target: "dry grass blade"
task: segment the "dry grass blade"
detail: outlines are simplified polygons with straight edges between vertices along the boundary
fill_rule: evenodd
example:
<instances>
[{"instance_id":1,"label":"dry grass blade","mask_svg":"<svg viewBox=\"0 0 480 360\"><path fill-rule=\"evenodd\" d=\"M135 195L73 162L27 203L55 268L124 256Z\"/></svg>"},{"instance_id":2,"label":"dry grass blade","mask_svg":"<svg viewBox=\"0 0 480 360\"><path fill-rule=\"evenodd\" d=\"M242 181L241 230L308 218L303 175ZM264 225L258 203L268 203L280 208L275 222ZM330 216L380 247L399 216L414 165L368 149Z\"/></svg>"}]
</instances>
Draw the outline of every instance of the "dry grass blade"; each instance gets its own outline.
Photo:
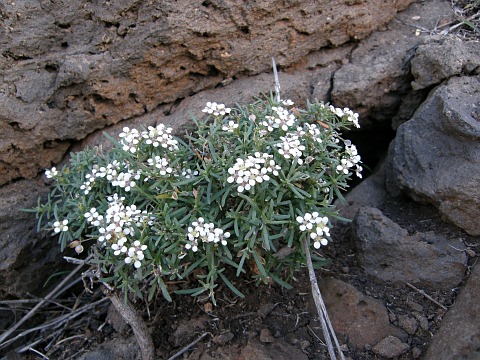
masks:
<instances>
[{"instance_id":1,"label":"dry grass blade","mask_svg":"<svg viewBox=\"0 0 480 360\"><path fill-rule=\"evenodd\" d=\"M6 346L5 340L24 323L29 319L46 303L51 299L57 296L62 293L68 288L66 285L77 272L83 267L85 263L80 265L79 265L68 275L42 300L31 310L20 320L4 333L0 337L0 349ZM85 261L88 261L92 256L91 254Z\"/></svg>"},{"instance_id":2,"label":"dry grass blade","mask_svg":"<svg viewBox=\"0 0 480 360\"><path fill-rule=\"evenodd\" d=\"M332 339L334 340L336 348L341 360L345 360L344 356L332 325L327 312L318 284L314 270L310 252L306 238L304 238L302 242L303 247L305 252L309 274L309 277L312 288L312 293L322 327L322 331L326 342L330 358L334 360L338 359L336 357L334 348L332 343Z\"/></svg>"},{"instance_id":3,"label":"dry grass blade","mask_svg":"<svg viewBox=\"0 0 480 360\"><path fill-rule=\"evenodd\" d=\"M102 299L84 306L67 314L61 316L55 319L43 324L26 330L20 333L14 337L6 341L2 344L2 348L25 336L29 334L38 330L43 330L49 328L55 327L60 325L75 318L98 305L108 300L107 298L102 298Z\"/></svg>"}]
</instances>

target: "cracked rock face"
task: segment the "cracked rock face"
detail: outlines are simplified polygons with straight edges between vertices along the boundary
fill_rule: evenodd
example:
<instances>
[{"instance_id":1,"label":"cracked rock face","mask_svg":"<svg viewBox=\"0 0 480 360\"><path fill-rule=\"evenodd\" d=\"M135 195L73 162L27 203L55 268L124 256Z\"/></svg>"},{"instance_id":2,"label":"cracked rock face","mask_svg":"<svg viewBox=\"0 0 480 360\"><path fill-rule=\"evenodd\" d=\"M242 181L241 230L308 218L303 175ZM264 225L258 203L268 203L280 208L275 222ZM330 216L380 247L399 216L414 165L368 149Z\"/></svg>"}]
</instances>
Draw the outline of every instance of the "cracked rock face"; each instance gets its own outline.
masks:
<instances>
[{"instance_id":1,"label":"cracked rock face","mask_svg":"<svg viewBox=\"0 0 480 360\"><path fill-rule=\"evenodd\" d=\"M270 69L271 57L275 57L279 66L284 67L303 61L306 55L321 48L341 45L353 39L361 40L393 18L396 12L405 8L413 0L403 0L392 3L379 0L351 1L292 1L266 0L245 4L240 1L213 1L195 2L183 0L168 4L151 1L123 0L108 2L56 2L36 1L9 1L0 3L0 17L4 25L0 29L0 130L3 134L0 143L0 185L14 179L35 177L39 171L61 160L72 143L106 126L149 113L160 105L173 102L236 77L257 74Z\"/></svg>"}]
</instances>

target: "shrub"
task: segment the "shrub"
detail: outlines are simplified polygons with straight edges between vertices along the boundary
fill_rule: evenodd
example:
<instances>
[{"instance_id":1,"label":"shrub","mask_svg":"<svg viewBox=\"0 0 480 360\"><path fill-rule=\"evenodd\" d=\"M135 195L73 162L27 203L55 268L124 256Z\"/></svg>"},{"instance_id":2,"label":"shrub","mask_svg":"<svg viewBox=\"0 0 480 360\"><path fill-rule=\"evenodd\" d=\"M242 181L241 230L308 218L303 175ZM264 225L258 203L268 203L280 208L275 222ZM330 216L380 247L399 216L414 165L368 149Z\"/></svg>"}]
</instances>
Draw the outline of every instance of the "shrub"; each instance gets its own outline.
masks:
<instances>
[{"instance_id":1,"label":"shrub","mask_svg":"<svg viewBox=\"0 0 480 360\"><path fill-rule=\"evenodd\" d=\"M167 281L185 280L188 286L175 292L196 295L205 293L215 302L215 288L222 281L238 296L242 296L225 270L230 266L237 276L245 273L260 282L276 281L287 288L286 275L306 262L301 243L305 238L314 250L326 245L330 239L331 218L337 216L333 202L347 186L347 182L354 173L361 178L361 162L355 146L341 136L341 132L358 125L358 115L347 109L341 109L321 103L308 103L305 110L295 108L290 100L278 102L267 96L250 104L231 109L216 103L207 103L203 118L194 120L196 129L180 138L173 136L172 129L162 124L142 130L124 128L118 140L108 137L115 144L110 152L103 152L101 148L88 149L72 155L69 163L60 172L54 167L45 174L56 182L47 201L36 208L40 228L58 233L61 250L71 246L79 254L87 247L93 255L91 263L98 267L100 280L128 294L151 298L160 290L166 299L171 300ZM326 260L314 255L314 260L320 267Z\"/></svg>"}]
</instances>

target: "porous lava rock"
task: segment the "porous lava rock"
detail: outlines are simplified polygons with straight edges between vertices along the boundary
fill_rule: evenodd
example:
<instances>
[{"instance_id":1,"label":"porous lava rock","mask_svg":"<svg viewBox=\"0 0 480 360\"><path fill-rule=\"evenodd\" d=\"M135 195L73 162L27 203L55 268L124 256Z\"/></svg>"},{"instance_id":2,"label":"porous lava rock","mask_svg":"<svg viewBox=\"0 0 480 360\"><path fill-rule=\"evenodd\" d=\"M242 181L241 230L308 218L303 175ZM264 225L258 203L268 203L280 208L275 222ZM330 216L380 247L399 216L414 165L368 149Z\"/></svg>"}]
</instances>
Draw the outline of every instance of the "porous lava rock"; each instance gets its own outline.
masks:
<instances>
[{"instance_id":1,"label":"porous lava rock","mask_svg":"<svg viewBox=\"0 0 480 360\"><path fill-rule=\"evenodd\" d=\"M405 193L416 201L427 202L437 207L443 218L463 229L471 235L480 235L480 189L478 185L480 181L480 76L453 78L433 91L410 120L400 126L395 139L389 150L389 163L387 175L387 189L394 195Z\"/></svg>"}]
</instances>

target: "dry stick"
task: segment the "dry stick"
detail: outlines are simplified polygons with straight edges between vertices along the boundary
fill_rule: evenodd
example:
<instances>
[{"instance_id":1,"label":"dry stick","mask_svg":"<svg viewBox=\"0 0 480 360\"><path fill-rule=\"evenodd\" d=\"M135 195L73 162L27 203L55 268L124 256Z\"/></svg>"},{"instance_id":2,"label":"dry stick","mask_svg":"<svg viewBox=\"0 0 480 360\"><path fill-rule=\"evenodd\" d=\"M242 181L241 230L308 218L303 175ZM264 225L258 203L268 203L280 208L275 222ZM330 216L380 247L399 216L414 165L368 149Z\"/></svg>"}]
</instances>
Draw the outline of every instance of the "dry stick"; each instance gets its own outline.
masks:
<instances>
[{"instance_id":1,"label":"dry stick","mask_svg":"<svg viewBox=\"0 0 480 360\"><path fill-rule=\"evenodd\" d=\"M440 307L445 310L448 310L447 307L446 307L437 301L427 294L422 290L417 288L413 285L407 282L406 285L410 287L414 290L418 292L429 300L431 301Z\"/></svg>"},{"instance_id":2,"label":"dry stick","mask_svg":"<svg viewBox=\"0 0 480 360\"><path fill-rule=\"evenodd\" d=\"M335 332L331 323L325 306L322 297L318 284L314 270L312 261L311 256L306 238L303 238L302 244L306 256L308 271L309 269L309 277L312 288L312 293L322 327L322 331L327 344L328 351L331 359L336 360L335 350L334 350L332 342L332 338L334 339L337 350L339 354L341 360L345 360L344 356L342 352L337 338Z\"/></svg>"},{"instance_id":3,"label":"dry stick","mask_svg":"<svg viewBox=\"0 0 480 360\"><path fill-rule=\"evenodd\" d=\"M106 294L111 301L116 310L120 313L122 317L131 327L134 333L140 348L142 360L151 360L155 359L155 350L152 337L145 323L140 314L135 311L130 303L120 298L116 292L105 291Z\"/></svg>"},{"instance_id":4,"label":"dry stick","mask_svg":"<svg viewBox=\"0 0 480 360\"><path fill-rule=\"evenodd\" d=\"M210 334L208 333L204 333L198 338L183 348L178 352L168 359L169 360L173 360L175 359L187 351L196 344L202 339L206 336Z\"/></svg>"},{"instance_id":5,"label":"dry stick","mask_svg":"<svg viewBox=\"0 0 480 360\"><path fill-rule=\"evenodd\" d=\"M52 290L49 294L32 309L18 322L0 336L0 346L2 345L5 339L6 339L27 320L34 315L34 313L46 303L50 299L60 294L65 291L67 287L63 288L66 283L73 277L73 275L77 273L92 256L93 255L89 255L85 260L83 264L78 265L71 273Z\"/></svg>"},{"instance_id":6,"label":"dry stick","mask_svg":"<svg viewBox=\"0 0 480 360\"><path fill-rule=\"evenodd\" d=\"M281 98L280 95L280 91L281 89L279 80L278 75L276 64L274 59L272 56L272 63L274 76L275 82L275 87L276 101L279 102L280 102Z\"/></svg>"}]
</instances>

